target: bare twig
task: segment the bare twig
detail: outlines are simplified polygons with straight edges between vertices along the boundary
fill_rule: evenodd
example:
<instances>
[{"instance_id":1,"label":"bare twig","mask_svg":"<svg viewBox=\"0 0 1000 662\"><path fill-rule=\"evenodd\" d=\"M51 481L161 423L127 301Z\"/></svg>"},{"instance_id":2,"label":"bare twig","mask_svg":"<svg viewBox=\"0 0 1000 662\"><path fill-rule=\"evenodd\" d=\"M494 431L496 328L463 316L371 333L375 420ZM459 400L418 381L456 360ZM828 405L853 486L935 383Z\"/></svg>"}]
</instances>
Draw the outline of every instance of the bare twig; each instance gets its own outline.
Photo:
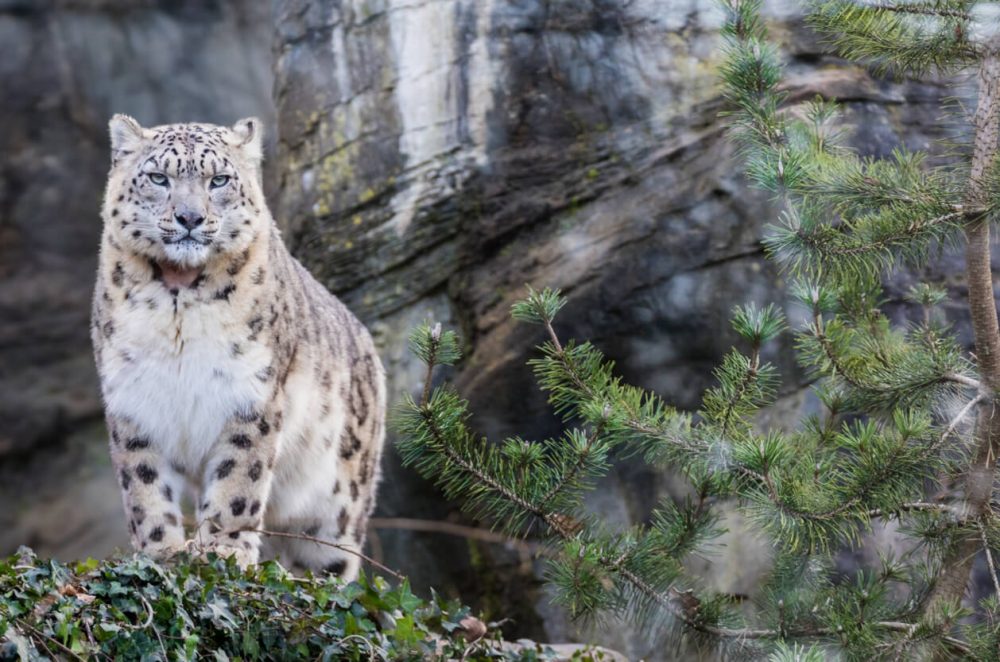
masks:
<instances>
[{"instance_id":1,"label":"bare twig","mask_svg":"<svg viewBox=\"0 0 1000 662\"><path fill-rule=\"evenodd\" d=\"M934 511L953 514L960 520L963 514L960 509L944 504L924 502L914 502L899 505L897 508L887 511L880 509L873 509L868 512L869 517L874 518L890 518L902 512L925 512Z\"/></svg>"},{"instance_id":2,"label":"bare twig","mask_svg":"<svg viewBox=\"0 0 1000 662\"><path fill-rule=\"evenodd\" d=\"M550 321L546 320L544 324L545 328L556 351L561 357L564 352L562 345Z\"/></svg>"},{"instance_id":3,"label":"bare twig","mask_svg":"<svg viewBox=\"0 0 1000 662\"><path fill-rule=\"evenodd\" d=\"M134 625L125 623L121 624L124 628L134 630L142 630L147 628L153 623L154 613L152 607L141 593L138 595L145 608L146 614L146 619L144 623Z\"/></svg>"},{"instance_id":4,"label":"bare twig","mask_svg":"<svg viewBox=\"0 0 1000 662\"><path fill-rule=\"evenodd\" d=\"M271 531L263 529L244 529L242 530L269 536L276 537L304 540L343 551L356 556L382 571L390 574L395 578L399 580L406 579L403 575L359 551L350 547L304 534Z\"/></svg>"},{"instance_id":5,"label":"bare twig","mask_svg":"<svg viewBox=\"0 0 1000 662\"><path fill-rule=\"evenodd\" d=\"M981 383L975 379L958 373L950 372L944 375L944 380L955 382L978 390L981 386Z\"/></svg>"},{"instance_id":6,"label":"bare twig","mask_svg":"<svg viewBox=\"0 0 1000 662\"><path fill-rule=\"evenodd\" d=\"M979 394L964 406L949 423L945 430L934 445L935 448L943 443L954 431L957 427L974 407L987 398L987 394Z\"/></svg>"},{"instance_id":7,"label":"bare twig","mask_svg":"<svg viewBox=\"0 0 1000 662\"><path fill-rule=\"evenodd\" d=\"M546 554L546 549L533 542L512 538L490 530L443 521L406 518L371 518L368 525L376 529L400 529L426 532L439 533L501 545L507 545L529 555Z\"/></svg>"},{"instance_id":8,"label":"bare twig","mask_svg":"<svg viewBox=\"0 0 1000 662\"><path fill-rule=\"evenodd\" d=\"M965 20L971 20L971 15L965 12L958 10L940 8L926 7L902 4L873 3L862 6L874 10L936 17L941 18L957 18Z\"/></svg>"},{"instance_id":9,"label":"bare twig","mask_svg":"<svg viewBox=\"0 0 1000 662\"><path fill-rule=\"evenodd\" d=\"M993 582L995 590L997 596L1000 596L1000 579L998 579L997 573L990 548L982 521L978 522L978 526L990 573L991 578Z\"/></svg>"},{"instance_id":10,"label":"bare twig","mask_svg":"<svg viewBox=\"0 0 1000 662\"><path fill-rule=\"evenodd\" d=\"M143 629L152 628L158 642L160 648L165 660L169 658L162 638L158 629L154 623L154 611L148 600L140 593L139 596L147 611L147 619L142 627Z\"/></svg>"},{"instance_id":11,"label":"bare twig","mask_svg":"<svg viewBox=\"0 0 1000 662\"><path fill-rule=\"evenodd\" d=\"M52 644L75 660L83 661L85 659L57 639L49 635L20 619L12 617L11 621L18 627L24 628L30 632L42 646L48 650L44 642L48 642Z\"/></svg>"}]
</instances>

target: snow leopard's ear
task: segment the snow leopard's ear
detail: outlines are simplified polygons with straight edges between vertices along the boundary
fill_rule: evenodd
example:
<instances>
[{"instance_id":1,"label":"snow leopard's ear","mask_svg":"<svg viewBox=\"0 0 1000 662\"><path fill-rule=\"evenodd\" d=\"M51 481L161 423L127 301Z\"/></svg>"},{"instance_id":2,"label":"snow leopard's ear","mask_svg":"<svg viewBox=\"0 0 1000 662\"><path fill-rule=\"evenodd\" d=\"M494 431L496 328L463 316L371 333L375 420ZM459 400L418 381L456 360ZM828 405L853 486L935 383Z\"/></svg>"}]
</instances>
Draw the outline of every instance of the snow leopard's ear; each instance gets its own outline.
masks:
<instances>
[{"instance_id":1,"label":"snow leopard's ear","mask_svg":"<svg viewBox=\"0 0 1000 662\"><path fill-rule=\"evenodd\" d=\"M262 160L263 152L262 153L263 132L262 125L259 119L255 117L240 119L231 128L235 141L235 146L239 147L250 162L259 165Z\"/></svg>"},{"instance_id":2,"label":"snow leopard's ear","mask_svg":"<svg viewBox=\"0 0 1000 662\"><path fill-rule=\"evenodd\" d=\"M144 138L142 126L134 118L123 114L114 114L109 123L109 129L113 162L117 161L120 156L126 155L136 150Z\"/></svg>"}]
</instances>

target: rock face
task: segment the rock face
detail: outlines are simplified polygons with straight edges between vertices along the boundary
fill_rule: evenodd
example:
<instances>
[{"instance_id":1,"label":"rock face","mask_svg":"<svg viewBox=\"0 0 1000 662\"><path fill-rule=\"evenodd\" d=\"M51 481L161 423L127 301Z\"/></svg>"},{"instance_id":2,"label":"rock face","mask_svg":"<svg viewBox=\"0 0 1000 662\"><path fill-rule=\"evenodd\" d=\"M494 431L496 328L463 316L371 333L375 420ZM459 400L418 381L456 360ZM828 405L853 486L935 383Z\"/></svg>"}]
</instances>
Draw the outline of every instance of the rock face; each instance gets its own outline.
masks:
<instances>
[{"instance_id":1,"label":"rock face","mask_svg":"<svg viewBox=\"0 0 1000 662\"><path fill-rule=\"evenodd\" d=\"M720 59L721 11L702 0L558 0L274 0L272 14L250 0L175 3L144 0L0 2L0 121L0 423L0 504L0 548L28 541L42 552L69 556L104 553L125 540L110 473L104 467L98 403L86 325L99 222L97 208L107 163L105 121L112 112L130 112L146 124L196 118L222 123L256 113L278 129L270 203L295 253L375 331L396 395L418 388L422 371L405 349L409 329L429 317L461 331L468 357L450 376L471 400L477 427L494 438L511 433L541 439L560 431L524 364L541 337L537 329L512 324L507 311L528 285L560 287L571 299L556 325L564 337L590 338L613 358L628 381L654 389L678 407L695 408L719 358L735 341L727 323L734 304L777 302L795 319L781 276L763 257L758 240L777 212L764 195L748 191L723 134L715 69ZM413 574L417 584L475 599L494 616L514 616L514 635L554 641L581 634L548 604L535 569L509 550L463 539L384 528L372 535L373 549L389 565ZM921 150L941 132L938 106L943 90L934 84L888 83L825 55L793 11L777 0L767 6L773 29L788 53L790 98L800 101L819 94L843 100L854 144L882 156L899 143ZM638 464L624 463L603 484L590 505L621 525L642 522L660 499L683 495L684 483ZM699 568L722 590L752 595L768 554L730 512L729 551ZM449 519L455 509L389 454L379 510L383 516ZM804 381L786 340L768 356L787 378L783 405L770 414L779 424L810 403L801 393ZM653 637L622 624L599 633L598 640L634 659L651 656ZM961 299L964 287L951 259L937 272ZM901 276L894 285L893 315L909 314L898 294L912 276Z\"/></svg>"},{"instance_id":2,"label":"rock face","mask_svg":"<svg viewBox=\"0 0 1000 662\"><path fill-rule=\"evenodd\" d=\"M708 2L520 1L315 2L278 0L275 99L280 124L278 208L297 255L379 333L395 393L414 389L417 371L403 349L408 328L426 315L462 330L468 357L453 376L460 391L471 399L477 427L492 436L517 433L536 438L559 432L524 364L541 334L510 322L509 307L530 285L561 287L571 300L556 325L563 335L595 340L632 382L654 389L679 407L694 408L712 379L711 370L735 340L727 324L733 305L749 301L779 303L796 319L779 274L763 257L758 239L777 214L764 195L748 191L723 134L715 69L721 58L721 11ZM789 52L789 98L798 102L819 94L843 100L854 143L869 154L884 155L900 143L923 150L940 131L936 119L942 90L934 84L891 84L825 55L792 10L777 2L768 5L775 33ZM610 478L592 505L622 524L642 521L658 500L684 489L676 480L627 463ZM753 593L753 581L766 567L766 551L736 524L730 538L746 579L716 572L735 556L723 555L711 570L720 589ZM410 516L428 506L411 498L428 490L394 465L388 471L381 511ZM787 340L769 356L787 378L786 413L801 405L801 376ZM430 564L412 537L383 534L388 557L409 570ZM449 560L449 577L424 570L417 575L469 587L482 579L461 574L462 546L445 547L446 540L433 548ZM621 640L605 631L602 641L634 658L648 656L650 641L625 627ZM536 607L549 637L563 636L558 618L539 595ZM534 585L533 576L518 576L510 565L519 592ZM520 627L536 622L522 609Z\"/></svg>"}]
</instances>

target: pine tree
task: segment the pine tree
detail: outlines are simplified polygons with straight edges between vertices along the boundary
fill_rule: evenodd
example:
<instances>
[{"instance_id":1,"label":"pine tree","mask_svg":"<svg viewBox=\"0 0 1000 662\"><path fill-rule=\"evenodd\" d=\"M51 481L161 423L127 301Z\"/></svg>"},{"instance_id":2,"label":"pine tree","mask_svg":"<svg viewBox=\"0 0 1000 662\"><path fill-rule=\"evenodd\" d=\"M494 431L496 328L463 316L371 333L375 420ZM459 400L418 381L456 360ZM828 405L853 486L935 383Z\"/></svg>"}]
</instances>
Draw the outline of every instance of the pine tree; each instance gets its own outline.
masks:
<instances>
[{"instance_id":1,"label":"pine tree","mask_svg":"<svg viewBox=\"0 0 1000 662\"><path fill-rule=\"evenodd\" d=\"M451 332L424 325L413 334L413 349L429 368L422 398L405 402L396 416L403 459L442 487L444 493L510 536L541 535L548 546L548 575L560 602L575 618L628 613L667 638L683 634L732 652L769 653L776 659L819 659L832 650L850 659L1000 659L1000 586L993 554L1000 542L1000 524L994 510L995 465L1000 449L1000 418L993 395L1000 384L1000 338L990 270L990 233L1000 194L1000 32L975 0L814 0L806 6L811 25L843 56L890 75L924 76L978 68L978 98L965 147L954 148L945 165L932 166L927 154L898 149L888 159L865 158L844 147L836 105L822 99L791 108L781 92L782 67L760 17L760 0L725 0L727 54L721 72L733 135L751 181L774 194L785 210L764 241L770 257L788 273L807 322L795 332L799 362L813 374L823 413L803 419L793 433L757 429L754 416L775 400L780 376L761 357L762 346L790 330L776 307L747 305L734 311L733 326L743 343L725 356L697 413L677 411L656 395L624 383L596 346L559 339L553 323L565 301L556 290L533 291L511 311L516 320L543 326L548 339L530 364L550 403L569 428L560 438L534 442L515 437L493 444L470 431L468 405L449 385L431 389L432 370L459 359L458 338ZM722 500L733 500L776 549L774 568L750 617L685 571L684 559L721 534L714 507ZM682 472L697 496L683 503L664 501L646 526L620 530L585 511L582 498L609 469L615 457L638 452L650 464ZM959 345L938 308L948 294L930 282L914 287L909 297L924 310L921 320L899 327L881 312L884 278L895 270L928 263L950 247L964 248L975 349L970 354ZM912 551L843 577L835 573L831 555L846 546L863 545L873 522L895 519L913 541ZM969 609L962 602L975 558L985 558L996 594Z\"/></svg>"}]
</instances>

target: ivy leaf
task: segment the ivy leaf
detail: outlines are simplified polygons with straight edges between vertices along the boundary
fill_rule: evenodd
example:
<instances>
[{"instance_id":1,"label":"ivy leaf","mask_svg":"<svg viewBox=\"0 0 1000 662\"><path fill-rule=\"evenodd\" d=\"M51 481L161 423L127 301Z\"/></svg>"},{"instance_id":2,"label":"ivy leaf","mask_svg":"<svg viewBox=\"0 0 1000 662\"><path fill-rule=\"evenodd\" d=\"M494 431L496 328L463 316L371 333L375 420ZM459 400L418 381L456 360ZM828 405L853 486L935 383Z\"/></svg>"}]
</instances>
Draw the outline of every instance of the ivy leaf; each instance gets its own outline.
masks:
<instances>
[{"instance_id":1,"label":"ivy leaf","mask_svg":"<svg viewBox=\"0 0 1000 662\"><path fill-rule=\"evenodd\" d=\"M422 601L411 592L408 580L404 580L399 589L399 595L398 606L404 613L408 613L417 609L420 605Z\"/></svg>"},{"instance_id":2,"label":"ivy leaf","mask_svg":"<svg viewBox=\"0 0 1000 662\"><path fill-rule=\"evenodd\" d=\"M215 625L230 630L234 628L236 623L235 618L225 602L217 598L206 603L199 613L199 617L210 620Z\"/></svg>"}]
</instances>

